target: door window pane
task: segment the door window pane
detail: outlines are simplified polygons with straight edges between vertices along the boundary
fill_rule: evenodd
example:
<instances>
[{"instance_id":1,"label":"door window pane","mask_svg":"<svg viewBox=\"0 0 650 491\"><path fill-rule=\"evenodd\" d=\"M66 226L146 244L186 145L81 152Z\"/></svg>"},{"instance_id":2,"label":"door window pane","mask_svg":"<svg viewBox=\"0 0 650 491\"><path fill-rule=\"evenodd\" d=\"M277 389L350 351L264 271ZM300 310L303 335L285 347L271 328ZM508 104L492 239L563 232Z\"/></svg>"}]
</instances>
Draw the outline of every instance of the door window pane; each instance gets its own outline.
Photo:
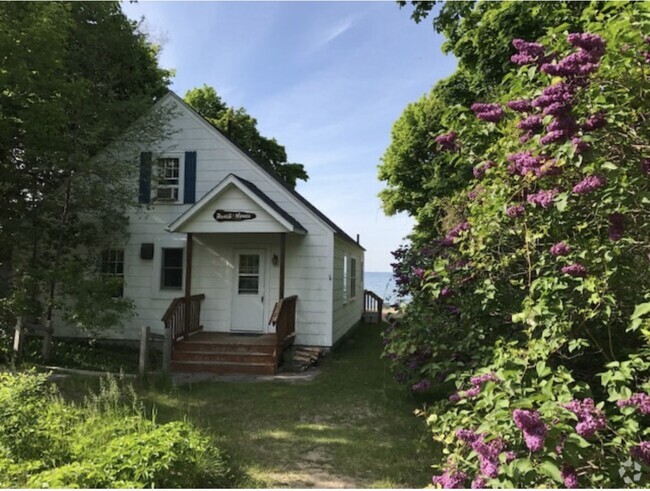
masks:
<instances>
[{"instance_id":1,"label":"door window pane","mask_svg":"<svg viewBox=\"0 0 650 491\"><path fill-rule=\"evenodd\" d=\"M258 254L240 254L239 258L238 285L238 294L259 294L259 288L260 258Z\"/></svg>"}]
</instances>

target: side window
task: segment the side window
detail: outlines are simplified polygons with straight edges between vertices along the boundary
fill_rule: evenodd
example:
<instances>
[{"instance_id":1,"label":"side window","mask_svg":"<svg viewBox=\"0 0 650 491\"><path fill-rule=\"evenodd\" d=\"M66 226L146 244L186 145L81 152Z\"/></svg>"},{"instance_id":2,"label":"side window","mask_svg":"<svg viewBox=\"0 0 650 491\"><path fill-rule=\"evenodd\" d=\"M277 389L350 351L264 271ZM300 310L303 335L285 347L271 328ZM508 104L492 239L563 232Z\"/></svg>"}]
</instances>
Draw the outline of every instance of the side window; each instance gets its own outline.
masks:
<instances>
[{"instance_id":1,"label":"side window","mask_svg":"<svg viewBox=\"0 0 650 491\"><path fill-rule=\"evenodd\" d=\"M162 248L162 255L161 284L161 289L182 289L183 281L183 253L184 249L180 248Z\"/></svg>"},{"instance_id":2,"label":"side window","mask_svg":"<svg viewBox=\"0 0 650 491\"><path fill-rule=\"evenodd\" d=\"M155 199L158 201L171 201L175 202L179 200L180 174L180 158L161 158L157 160L158 166L158 182L156 188L156 192Z\"/></svg>"},{"instance_id":3,"label":"side window","mask_svg":"<svg viewBox=\"0 0 650 491\"><path fill-rule=\"evenodd\" d=\"M348 256L344 253L343 260L343 283L342 296L344 304L347 301L348 297Z\"/></svg>"},{"instance_id":4,"label":"side window","mask_svg":"<svg viewBox=\"0 0 650 491\"><path fill-rule=\"evenodd\" d=\"M356 297L356 280L357 276L356 259L351 257L350 262L350 298L353 299Z\"/></svg>"},{"instance_id":5,"label":"side window","mask_svg":"<svg viewBox=\"0 0 650 491\"><path fill-rule=\"evenodd\" d=\"M124 249L107 249L102 252L101 263L101 273L108 277L119 279L119 285L116 289L116 291L113 296L116 297L123 297L124 267Z\"/></svg>"}]
</instances>

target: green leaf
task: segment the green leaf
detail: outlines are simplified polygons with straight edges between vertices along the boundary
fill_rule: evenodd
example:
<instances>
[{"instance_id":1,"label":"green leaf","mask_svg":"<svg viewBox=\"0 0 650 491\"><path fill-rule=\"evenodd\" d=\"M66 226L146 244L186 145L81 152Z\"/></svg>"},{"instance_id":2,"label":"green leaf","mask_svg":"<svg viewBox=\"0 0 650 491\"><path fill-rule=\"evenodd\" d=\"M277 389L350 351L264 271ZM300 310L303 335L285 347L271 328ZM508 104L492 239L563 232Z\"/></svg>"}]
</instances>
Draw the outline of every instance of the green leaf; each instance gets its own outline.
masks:
<instances>
[{"instance_id":1,"label":"green leaf","mask_svg":"<svg viewBox=\"0 0 650 491\"><path fill-rule=\"evenodd\" d=\"M551 478L555 481L559 483L563 483L563 481L560 470L556 464L556 463L551 460L547 459L541 463L539 470L545 475Z\"/></svg>"},{"instance_id":2,"label":"green leaf","mask_svg":"<svg viewBox=\"0 0 650 491\"><path fill-rule=\"evenodd\" d=\"M636 319L641 317L649 313L650 313L650 302L640 304L636 306L635 310L631 317L631 319Z\"/></svg>"}]
</instances>

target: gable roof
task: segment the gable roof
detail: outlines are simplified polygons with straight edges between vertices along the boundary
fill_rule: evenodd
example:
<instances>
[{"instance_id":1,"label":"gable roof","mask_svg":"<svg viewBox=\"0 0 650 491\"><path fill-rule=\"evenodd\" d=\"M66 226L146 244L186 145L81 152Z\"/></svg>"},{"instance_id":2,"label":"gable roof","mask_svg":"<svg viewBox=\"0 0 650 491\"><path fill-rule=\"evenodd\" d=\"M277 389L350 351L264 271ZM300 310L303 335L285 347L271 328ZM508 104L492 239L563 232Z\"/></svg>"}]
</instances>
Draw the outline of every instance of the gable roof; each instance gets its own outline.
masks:
<instances>
[{"instance_id":1,"label":"gable roof","mask_svg":"<svg viewBox=\"0 0 650 491\"><path fill-rule=\"evenodd\" d=\"M356 241L313 205L305 198L292 188L269 166L264 163L260 162L247 151L213 125L191 107L179 96L174 91L169 91L167 95L162 98L160 102L165 99L171 97L192 113L212 129L218 133L228 142L241 152L253 163L267 174L313 213L342 239L351 244L364 251L366 250Z\"/></svg>"},{"instance_id":2,"label":"gable roof","mask_svg":"<svg viewBox=\"0 0 650 491\"><path fill-rule=\"evenodd\" d=\"M253 202L265 211L283 227L288 231L301 234L306 234L307 230L293 217L252 183L231 173L227 176L187 210L170 224L166 229L171 232L177 232L192 221L192 219L201 213L207 206L227 189L233 186L237 188Z\"/></svg>"}]
</instances>

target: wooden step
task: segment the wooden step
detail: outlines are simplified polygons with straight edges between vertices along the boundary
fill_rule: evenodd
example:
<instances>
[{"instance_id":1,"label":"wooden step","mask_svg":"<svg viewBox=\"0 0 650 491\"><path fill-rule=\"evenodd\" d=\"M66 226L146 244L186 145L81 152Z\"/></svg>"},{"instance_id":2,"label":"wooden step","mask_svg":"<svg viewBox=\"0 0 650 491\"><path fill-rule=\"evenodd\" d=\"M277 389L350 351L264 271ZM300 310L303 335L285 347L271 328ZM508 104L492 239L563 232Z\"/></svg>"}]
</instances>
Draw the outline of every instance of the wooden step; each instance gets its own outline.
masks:
<instances>
[{"instance_id":1,"label":"wooden step","mask_svg":"<svg viewBox=\"0 0 650 491\"><path fill-rule=\"evenodd\" d=\"M234 353L261 353L272 354L275 350L275 345L234 343L206 342L194 342L190 339L188 340L180 341L174 345L174 350L178 351L209 352L217 352L221 353L225 352Z\"/></svg>"},{"instance_id":2,"label":"wooden step","mask_svg":"<svg viewBox=\"0 0 650 491\"><path fill-rule=\"evenodd\" d=\"M222 374L260 375L274 375L276 371L275 363L245 363L223 362L189 361L171 361L171 368L173 372L200 372Z\"/></svg>"},{"instance_id":3,"label":"wooden step","mask_svg":"<svg viewBox=\"0 0 650 491\"><path fill-rule=\"evenodd\" d=\"M196 351L184 350L177 350L176 346L172 352L172 361L195 361L218 362L251 363L274 363L275 359L273 353L217 351L206 351L197 349Z\"/></svg>"}]
</instances>

